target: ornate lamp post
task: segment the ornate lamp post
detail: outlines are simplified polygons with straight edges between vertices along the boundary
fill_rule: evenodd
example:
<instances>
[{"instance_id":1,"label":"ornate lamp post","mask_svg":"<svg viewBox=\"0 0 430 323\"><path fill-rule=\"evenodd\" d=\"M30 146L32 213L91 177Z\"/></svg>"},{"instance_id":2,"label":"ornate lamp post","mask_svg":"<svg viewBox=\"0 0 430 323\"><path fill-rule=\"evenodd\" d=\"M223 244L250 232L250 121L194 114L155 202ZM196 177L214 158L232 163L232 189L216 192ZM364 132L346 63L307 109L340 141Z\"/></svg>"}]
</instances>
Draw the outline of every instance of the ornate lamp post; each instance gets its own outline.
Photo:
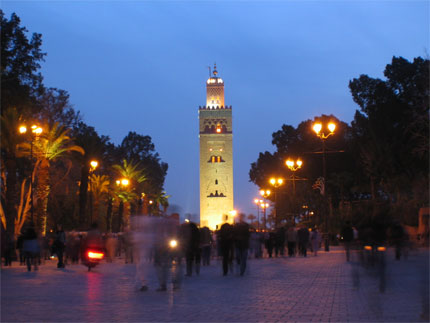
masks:
<instances>
[{"instance_id":1,"label":"ornate lamp post","mask_svg":"<svg viewBox=\"0 0 430 323\"><path fill-rule=\"evenodd\" d=\"M327 184L326 169L326 149L325 142L328 137L334 134L334 132L336 128L336 124L332 122L331 122L327 124L327 128L329 132L326 133L322 131L323 127L323 123L317 122L313 124L313 129L317 136L321 139L322 143L323 165L323 172L324 186L326 182ZM328 213L326 210L325 219L325 229L326 233L325 238L325 251L329 251L329 241L328 232L329 228L328 221ZM327 192L327 187L324 187L324 192Z\"/></svg>"},{"instance_id":2,"label":"ornate lamp post","mask_svg":"<svg viewBox=\"0 0 430 323\"><path fill-rule=\"evenodd\" d=\"M31 135L30 144L30 158L32 167L32 171L30 184L31 200L30 208L31 218L31 224L34 225L34 195L33 190L34 192L33 185L34 187L33 181L34 183L33 174L34 170L33 157L33 143L34 139L35 139L42 134L43 130L40 126L34 125L31 126L31 130L30 137ZM27 127L24 125L19 127L19 134L23 134L27 133Z\"/></svg>"},{"instance_id":3,"label":"ornate lamp post","mask_svg":"<svg viewBox=\"0 0 430 323\"><path fill-rule=\"evenodd\" d=\"M303 162L299 159L298 159L295 161L288 159L286 162L287 167L293 172L292 178L293 184L293 191L294 195L296 194L296 190L295 181L296 180L295 173L298 169L300 169L303 164Z\"/></svg>"},{"instance_id":4,"label":"ornate lamp post","mask_svg":"<svg viewBox=\"0 0 430 323\"><path fill-rule=\"evenodd\" d=\"M263 189L261 190L260 191L260 195L263 197L264 201L260 200L260 205L263 209L263 205L266 205L265 201L266 200L269 195L270 197L271 191L266 189L267 190ZM266 207L264 207L264 230L268 229L267 228L266 223Z\"/></svg>"},{"instance_id":5,"label":"ornate lamp post","mask_svg":"<svg viewBox=\"0 0 430 323\"><path fill-rule=\"evenodd\" d=\"M278 224L278 218L277 205L278 207L277 200L277 190L282 184L283 186L284 180L281 178L271 178L269 181L270 184L274 187L275 197L275 209L274 207L275 215L275 228L277 228Z\"/></svg>"}]
</instances>

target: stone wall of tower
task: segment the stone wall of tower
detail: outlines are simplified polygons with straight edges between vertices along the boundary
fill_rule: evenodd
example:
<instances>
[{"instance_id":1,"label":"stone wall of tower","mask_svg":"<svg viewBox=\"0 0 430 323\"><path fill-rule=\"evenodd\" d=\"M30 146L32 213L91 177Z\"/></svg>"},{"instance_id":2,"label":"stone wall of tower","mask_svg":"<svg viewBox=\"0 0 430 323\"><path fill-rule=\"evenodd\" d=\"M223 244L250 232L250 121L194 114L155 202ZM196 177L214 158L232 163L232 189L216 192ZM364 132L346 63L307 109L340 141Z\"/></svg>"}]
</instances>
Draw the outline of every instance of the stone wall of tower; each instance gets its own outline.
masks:
<instances>
[{"instance_id":1,"label":"stone wall of tower","mask_svg":"<svg viewBox=\"0 0 430 323\"><path fill-rule=\"evenodd\" d=\"M206 107L201 107L199 110L199 127L200 149L200 225L215 229L225 222L233 223L233 219L230 213L234 208L233 183L233 156L232 133L232 111L231 107L220 107L216 108Z\"/></svg>"}]
</instances>

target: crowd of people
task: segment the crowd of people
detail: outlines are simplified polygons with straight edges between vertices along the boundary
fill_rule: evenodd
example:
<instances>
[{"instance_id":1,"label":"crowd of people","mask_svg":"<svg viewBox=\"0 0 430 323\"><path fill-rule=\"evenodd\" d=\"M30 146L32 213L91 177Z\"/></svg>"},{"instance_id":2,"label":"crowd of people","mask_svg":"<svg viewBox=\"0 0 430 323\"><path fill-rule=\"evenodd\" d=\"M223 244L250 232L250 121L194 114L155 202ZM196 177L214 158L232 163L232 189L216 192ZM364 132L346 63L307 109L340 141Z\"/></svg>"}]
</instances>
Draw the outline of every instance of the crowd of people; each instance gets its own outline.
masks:
<instances>
[{"instance_id":1,"label":"crowd of people","mask_svg":"<svg viewBox=\"0 0 430 323\"><path fill-rule=\"evenodd\" d=\"M145 267L147 263L153 264L156 269L160 292L167 289L167 278L171 277L174 288L179 288L182 280L183 263L185 267L185 276L200 275L201 267L210 266L212 258L219 259L222 265L221 271L224 276L235 273L242 276L246 273L248 258L307 257L311 253L317 257L322 241L322 235L316 227L310 228L300 224L282 227L269 231L259 231L252 228L241 216L235 224L224 223L217 231L212 231L207 227L198 227L195 223L188 221L180 225L176 220L166 217L148 217L136 216L131 219L130 226L125 232L115 233L101 233L95 223L87 232L65 232L60 225L55 232L51 232L44 237L39 236L31 225L18 237L16 242L6 234L2 235L2 254L5 266L10 266L16 257L21 266L27 266L28 271L37 270L39 265L49 259L57 258L57 267L61 269L67 265L83 262L83 251L87 246L103 249L107 263L118 261L136 265L136 282L142 292L147 290L148 273ZM377 226L359 231L346 221L338 236L345 247L346 260L350 261L351 251L359 245L373 243L380 246L386 239L386 230ZM407 236L401 226L392 226L388 234L395 249L396 260L400 258ZM17 253L14 258L15 249Z\"/></svg>"}]
</instances>

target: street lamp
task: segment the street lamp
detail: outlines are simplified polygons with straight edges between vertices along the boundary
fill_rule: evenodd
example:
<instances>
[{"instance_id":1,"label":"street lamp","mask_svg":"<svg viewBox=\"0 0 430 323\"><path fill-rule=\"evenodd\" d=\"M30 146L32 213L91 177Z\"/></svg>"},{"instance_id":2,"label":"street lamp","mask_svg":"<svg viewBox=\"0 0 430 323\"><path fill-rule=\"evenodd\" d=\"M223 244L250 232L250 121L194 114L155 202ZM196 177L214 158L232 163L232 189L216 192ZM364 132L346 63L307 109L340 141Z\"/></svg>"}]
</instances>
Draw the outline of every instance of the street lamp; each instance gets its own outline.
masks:
<instances>
[{"instance_id":1,"label":"street lamp","mask_svg":"<svg viewBox=\"0 0 430 323\"><path fill-rule=\"evenodd\" d=\"M257 231L260 231L260 214L259 209L260 211L260 201L257 197L255 200L254 198L254 202L257 206Z\"/></svg>"},{"instance_id":2,"label":"street lamp","mask_svg":"<svg viewBox=\"0 0 430 323\"><path fill-rule=\"evenodd\" d=\"M322 143L323 165L323 172L324 186L326 182L327 184L326 169L326 149L325 142L328 137L334 134L334 132L336 128L336 124L332 122L328 123L327 125L328 133L326 133L322 131L323 127L322 123L318 122L317 122L313 124L313 129L317 136L321 139ZM328 214L326 210L325 219L325 229L326 233L325 242L325 251L329 251L328 230ZM325 186L324 188L324 192L327 192L327 188Z\"/></svg>"},{"instance_id":3,"label":"street lamp","mask_svg":"<svg viewBox=\"0 0 430 323\"><path fill-rule=\"evenodd\" d=\"M295 161L288 159L286 162L287 167L293 172L292 178L293 184L293 191L294 195L296 194L296 190L295 181L296 180L295 173L298 169L300 169L303 164L303 162L299 159L298 159Z\"/></svg>"},{"instance_id":4,"label":"street lamp","mask_svg":"<svg viewBox=\"0 0 430 323\"><path fill-rule=\"evenodd\" d=\"M264 199L264 201L260 200L260 207L264 203L268 196L270 196L271 192L270 190L266 189L262 189L261 191L260 189L260 194ZM268 229L267 228L266 223L266 208L264 208L264 230Z\"/></svg>"},{"instance_id":5,"label":"street lamp","mask_svg":"<svg viewBox=\"0 0 430 323\"><path fill-rule=\"evenodd\" d=\"M269 203L266 202L262 200L260 200L260 206L264 213L264 227L266 230L266 209L269 207Z\"/></svg>"},{"instance_id":6,"label":"street lamp","mask_svg":"<svg viewBox=\"0 0 430 323\"><path fill-rule=\"evenodd\" d=\"M275 228L277 228L278 224L278 218L277 205L278 207L277 200L277 190L282 184L283 186L284 180L281 178L270 178L269 183L274 187L275 197L275 209L274 207L275 215Z\"/></svg>"},{"instance_id":7,"label":"street lamp","mask_svg":"<svg viewBox=\"0 0 430 323\"><path fill-rule=\"evenodd\" d=\"M31 222L33 226L34 224L34 202L33 185L34 187L33 180L34 165L33 162L33 140L35 139L42 134L43 130L40 126L34 125L32 125L31 128L30 153L30 157L32 168L31 179L30 183L31 201L30 208L31 218ZM27 133L27 128L24 124L18 128L20 134L24 134Z\"/></svg>"},{"instance_id":8,"label":"street lamp","mask_svg":"<svg viewBox=\"0 0 430 323\"><path fill-rule=\"evenodd\" d=\"M90 163L90 169L89 173L90 173L89 179L90 189L90 225L92 224L93 212L93 187L92 183L91 174L92 173L95 171L98 166L98 161L94 160L91 160Z\"/></svg>"}]
</instances>

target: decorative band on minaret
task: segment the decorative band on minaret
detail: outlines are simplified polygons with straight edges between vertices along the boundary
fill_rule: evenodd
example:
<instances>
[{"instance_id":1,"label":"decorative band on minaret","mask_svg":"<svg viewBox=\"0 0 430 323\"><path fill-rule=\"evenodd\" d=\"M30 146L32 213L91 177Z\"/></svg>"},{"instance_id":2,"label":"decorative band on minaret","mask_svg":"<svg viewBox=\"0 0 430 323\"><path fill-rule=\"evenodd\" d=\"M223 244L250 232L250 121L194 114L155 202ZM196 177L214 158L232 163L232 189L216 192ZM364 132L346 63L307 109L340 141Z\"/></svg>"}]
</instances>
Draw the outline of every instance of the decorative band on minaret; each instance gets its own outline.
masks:
<instances>
[{"instance_id":1,"label":"decorative band on minaret","mask_svg":"<svg viewBox=\"0 0 430 323\"><path fill-rule=\"evenodd\" d=\"M206 81L206 106L199 107L199 130L200 152L200 226L207 226L213 230L218 229L224 222L234 223L233 214L234 207L233 190L233 165L232 126L232 107L225 106L224 99L224 81L218 76L218 72L215 63L213 71L213 75Z\"/></svg>"}]
</instances>

